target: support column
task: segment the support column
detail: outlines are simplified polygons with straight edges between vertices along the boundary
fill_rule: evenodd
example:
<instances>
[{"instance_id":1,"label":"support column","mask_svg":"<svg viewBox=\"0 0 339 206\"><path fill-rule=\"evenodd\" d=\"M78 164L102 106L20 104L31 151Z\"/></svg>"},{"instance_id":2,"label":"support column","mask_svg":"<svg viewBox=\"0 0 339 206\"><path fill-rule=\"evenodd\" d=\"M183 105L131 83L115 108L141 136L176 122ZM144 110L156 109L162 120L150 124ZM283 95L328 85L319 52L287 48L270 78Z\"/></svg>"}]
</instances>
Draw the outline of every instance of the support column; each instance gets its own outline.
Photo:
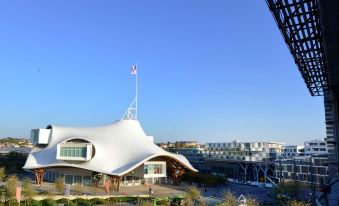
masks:
<instances>
[{"instance_id":1,"label":"support column","mask_svg":"<svg viewBox=\"0 0 339 206\"><path fill-rule=\"evenodd\" d=\"M34 169L33 171L35 176L35 180L36 184L41 185L43 181L44 172L45 172L44 168L40 168L38 169Z\"/></svg>"},{"instance_id":2,"label":"support column","mask_svg":"<svg viewBox=\"0 0 339 206\"><path fill-rule=\"evenodd\" d=\"M168 160L167 163L167 168L170 175L172 179L173 183L173 184L178 185L181 180L182 176L185 172L184 168L178 164L174 161L172 161Z\"/></svg>"},{"instance_id":3,"label":"support column","mask_svg":"<svg viewBox=\"0 0 339 206\"><path fill-rule=\"evenodd\" d=\"M258 171L260 170L263 171L264 175L264 180L266 185L267 179L266 181L268 168L267 166L267 162L265 162L263 166L263 167L259 165L257 166L259 166L259 170Z\"/></svg>"},{"instance_id":4,"label":"support column","mask_svg":"<svg viewBox=\"0 0 339 206\"><path fill-rule=\"evenodd\" d=\"M267 173L268 169L267 162L265 162L265 164L264 171L265 169L264 174L264 179L266 185L267 182Z\"/></svg>"},{"instance_id":5,"label":"support column","mask_svg":"<svg viewBox=\"0 0 339 206\"><path fill-rule=\"evenodd\" d=\"M120 187L120 182L122 179L122 177L116 176L109 176L112 184L112 186L115 191L119 191Z\"/></svg>"},{"instance_id":6,"label":"support column","mask_svg":"<svg viewBox=\"0 0 339 206\"><path fill-rule=\"evenodd\" d=\"M248 165L246 162L244 167L242 164L243 163L239 163L241 167L244 171L244 175L245 175L244 181L247 182L247 173Z\"/></svg>"},{"instance_id":7,"label":"support column","mask_svg":"<svg viewBox=\"0 0 339 206\"><path fill-rule=\"evenodd\" d=\"M254 168L254 169L256 176L255 182L259 182L259 169L257 167L258 165L257 164L253 164Z\"/></svg>"},{"instance_id":8,"label":"support column","mask_svg":"<svg viewBox=\"0 0 339 206\"><path fill-rule=\"evenodd\" d=\"M253 181L257 180L256 179L256 175L255 166L256 165L252 164L252 169L253 177Z\"/></svg>"}]
</instances>

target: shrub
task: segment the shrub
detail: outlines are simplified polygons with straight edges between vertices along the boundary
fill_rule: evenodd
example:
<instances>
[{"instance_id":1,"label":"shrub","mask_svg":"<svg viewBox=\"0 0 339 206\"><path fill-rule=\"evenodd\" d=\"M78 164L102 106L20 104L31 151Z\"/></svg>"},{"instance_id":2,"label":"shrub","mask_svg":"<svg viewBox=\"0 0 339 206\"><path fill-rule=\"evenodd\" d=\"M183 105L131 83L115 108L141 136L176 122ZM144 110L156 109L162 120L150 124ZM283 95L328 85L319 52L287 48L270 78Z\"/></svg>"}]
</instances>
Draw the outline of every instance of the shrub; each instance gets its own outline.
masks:
<instances>
[{"instance_id":1,"label":"shrub","mask_svg":"<svg viewBox=\"0 0 339 206\"><path fill-rule=\"evenodd\" d=\"M60 178L58 178L55 182L55 187L56 191L60 194L63 194L65 189L64 181Z\"/></svg>"},{"instance_id":2,"label":"shrub","mask_svg":"<svg viewBox=\"0 0 339 206\"><path fill-rule=\"evenodd\" d=\"M2 182L4 180L5 176L5 168L4 167L0 167L0 182Z\"/></svg>"},{"instance_id":3,"label":"shrub","mask_svg":"<svg viewBox=\"0 0 339 206\"><path fill-rule=\"evenodd\" d=\"M288 201L287 204L289 206L311 206L311 204L300 201L294 200L290 201Z\"/></svg>"},{"instance_id":4,"label":"shrub","mask_svg":"<svg viewBox=\"0 0 339 206\"><path fill-rule=\"evenodd\" d=\"M30 202L33 197L34 196L35 196L37 192L36 191L33 186L30 179L26 178L25 178L22 185L22 193L25 199L25 201L26 205L25 203L26 206L28 202L28 205L30 205Z\"/></svg>"},{"instance_id":5,"label":"shrub","mask_svg":"<svg viewBox=\"0 0 339 206\"><path fill-rule=\"evenodd\" d=\"M237 199L233 193L229 192L227 192L226 194L225 192L223 204L222 202L220 205L225 206L236 206L238 205L237 200Z\"/></svg>"},{"instance_id":6,"label":"shrub","mask_svg":"<svg viewBox=\"0 0 339 206\"><path fill-rule=\"evenodd\" d=\"M15 198L16 192L16 188L18 185L18 178L14 175L13 175L9 177L6 182L7 196L8 199L11 200Z\"/></svg>"}]
</instances>

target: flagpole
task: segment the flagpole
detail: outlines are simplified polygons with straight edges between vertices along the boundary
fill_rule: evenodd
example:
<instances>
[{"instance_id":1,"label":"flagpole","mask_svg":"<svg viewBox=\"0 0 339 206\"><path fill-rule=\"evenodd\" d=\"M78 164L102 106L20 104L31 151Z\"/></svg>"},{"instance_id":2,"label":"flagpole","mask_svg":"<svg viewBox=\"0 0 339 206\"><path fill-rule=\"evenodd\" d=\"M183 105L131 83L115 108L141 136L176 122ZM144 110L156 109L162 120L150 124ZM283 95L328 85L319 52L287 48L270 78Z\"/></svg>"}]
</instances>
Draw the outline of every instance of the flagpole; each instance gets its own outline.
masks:
<instances>
[{"instance_id":1,"label":"flagpole","mask_svg":"<svg viewBox=\"0 0 339 206\"><path fill-rule=\"evenodd\" d=\"M138 101L138 90L137 86L138 80L138 71L137 62L136 65L136 83L135 81L136 87L135 85L136 89L135 87L136 91L134 92L136 92L135 97L136 102L135 103L135 111L136 109L135 114L135 118L137 121L137 113L138 109L137 111L138 107L137 109L138 103L137 105Z\"/></svg>"}]
</instances>

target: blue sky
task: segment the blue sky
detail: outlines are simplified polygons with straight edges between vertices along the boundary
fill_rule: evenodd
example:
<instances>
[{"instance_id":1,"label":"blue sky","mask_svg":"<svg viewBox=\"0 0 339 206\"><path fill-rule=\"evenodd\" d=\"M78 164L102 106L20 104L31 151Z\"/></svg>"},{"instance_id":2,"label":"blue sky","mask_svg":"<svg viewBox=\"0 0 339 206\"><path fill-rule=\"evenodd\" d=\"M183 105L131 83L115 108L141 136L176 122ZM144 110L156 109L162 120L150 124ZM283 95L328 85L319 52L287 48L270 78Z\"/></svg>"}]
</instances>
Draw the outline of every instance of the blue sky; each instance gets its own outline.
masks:
<instances>
[{"instance_id":1,"label":"blue sky","mask_svg":"<svg viewBox=\"0 0 339 206\"><path fill-rule=\"evenodd\" d=\"M13 0L0 2L0 78L0 137L15 136L29 137L30 128L42 128L49 124L82 126L107 124L120 118L134 97L134 80L130 73L130 66L137 61L139 78L139 118L147 134L155 136L156 141L197 140L201 142L241 140L246 141L268 140L285 142L289 144L301 144L304 140L325 137L323 102L322 97L311 97L298 71L278 29L264 1L179 0L169 1L150 0L92 1L88 0L80 1L59 0L55 1L17 1Z\"/></svg>"}]
</instances>

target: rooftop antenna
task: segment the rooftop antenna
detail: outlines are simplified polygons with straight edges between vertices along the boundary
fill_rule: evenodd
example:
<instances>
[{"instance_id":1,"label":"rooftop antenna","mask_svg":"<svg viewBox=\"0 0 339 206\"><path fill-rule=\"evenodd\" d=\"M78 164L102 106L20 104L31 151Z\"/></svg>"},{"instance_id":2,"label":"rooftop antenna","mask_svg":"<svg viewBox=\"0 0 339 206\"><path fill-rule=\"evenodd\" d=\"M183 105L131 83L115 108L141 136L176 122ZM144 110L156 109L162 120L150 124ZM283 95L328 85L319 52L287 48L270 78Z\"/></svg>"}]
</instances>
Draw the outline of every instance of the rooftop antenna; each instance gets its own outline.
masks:
<instances>
[{"instance_id":1,"label":"rooftop antenna","mask_svg":"<svg viewBox=\"0 0 339 206\"><path fill-rule=\"evenodd\" d=\"M137 74L137 64L133 65L132 64L131 73L134 77L135 75L135 97L131 104L130 105L127 110L124 114L121 119L124 120L137 120L137 102L138 98L137 79L138 81Z\"/></svg>"}]
</instances>

